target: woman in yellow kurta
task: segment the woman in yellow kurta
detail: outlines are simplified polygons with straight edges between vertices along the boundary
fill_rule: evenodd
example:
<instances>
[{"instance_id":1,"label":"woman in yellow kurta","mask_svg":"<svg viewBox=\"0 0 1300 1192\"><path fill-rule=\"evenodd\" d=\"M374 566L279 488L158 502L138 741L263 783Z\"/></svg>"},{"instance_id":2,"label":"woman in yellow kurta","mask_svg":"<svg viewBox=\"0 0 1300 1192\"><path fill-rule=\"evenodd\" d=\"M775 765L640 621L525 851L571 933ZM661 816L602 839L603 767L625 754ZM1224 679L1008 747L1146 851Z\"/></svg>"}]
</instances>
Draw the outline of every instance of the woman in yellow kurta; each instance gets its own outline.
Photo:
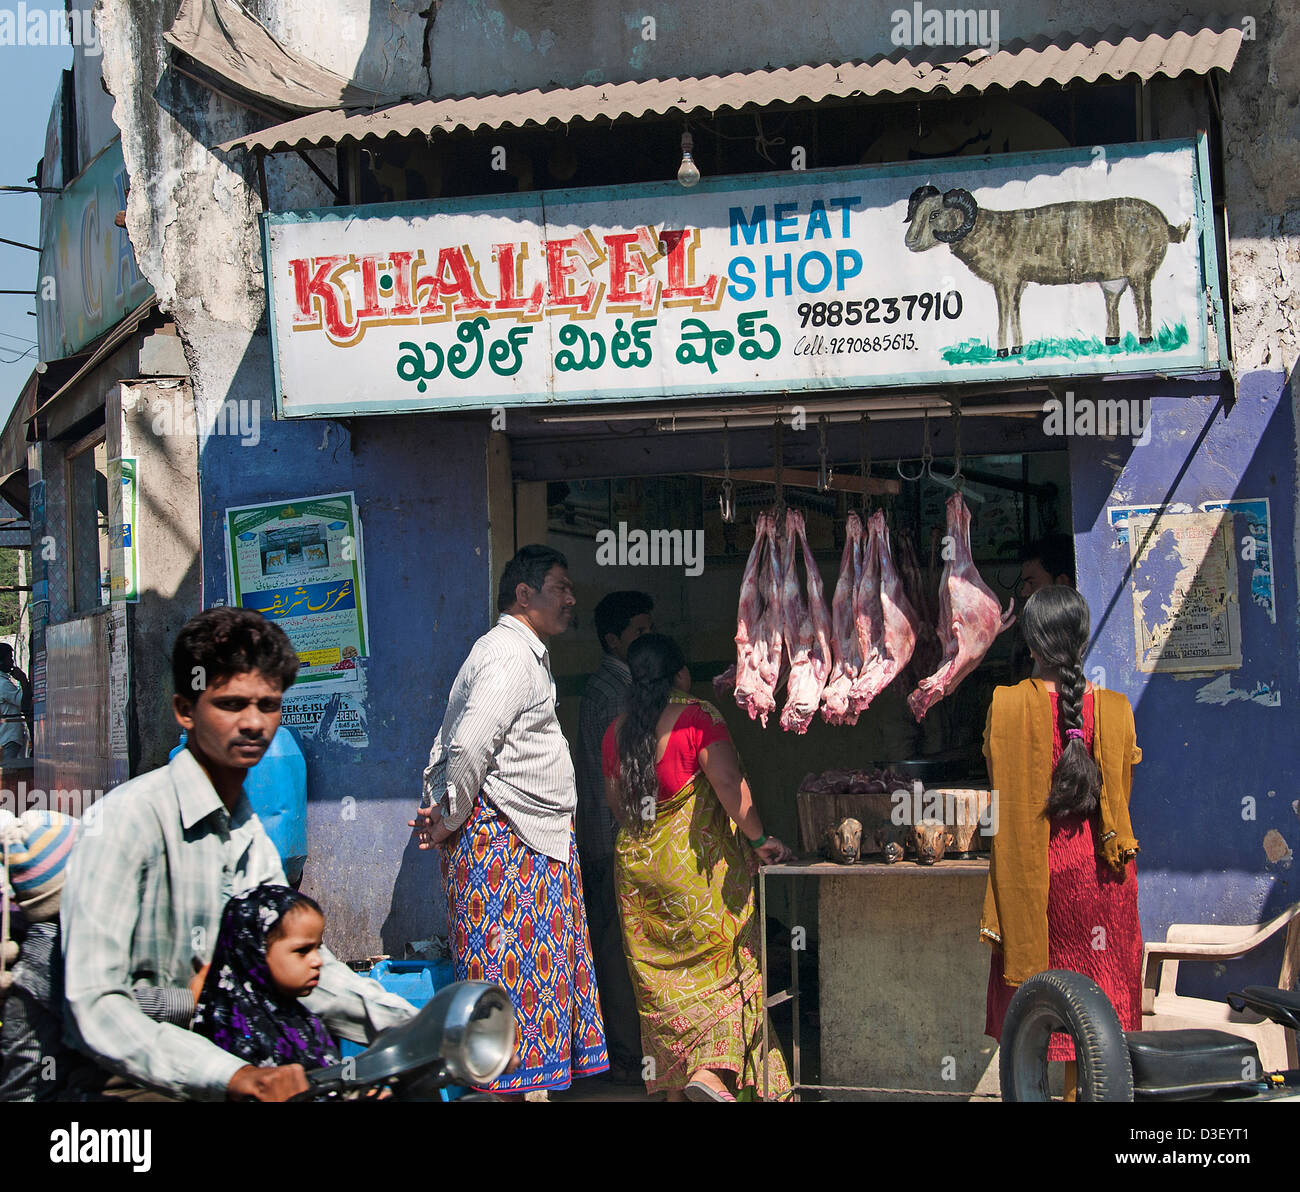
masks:
<instances>
[{"instance_id":1,"label":"woman in yellow kurta","mask_svg":"<svg viewBox=\"0 0 1300 1192\"><path fill-rule=\"evenodd\" d=\"M648 1091L666 1090L670 1100L730 1101L762 1091L762 991L757 962L758 935L753 884L754 862L777 863L790 857L790 849L765 834L723 719L714 706L689 695L690 677L682 652L669 637L647 633L632 643L627 656L632 678L624 713L612 723L602 744L607 800L621 825L616 844L616 880L625 945L640 1017ZM779 1049L767 1055L769 1089L778 1099L790 1095L788 1076Z\"/></svg>"}]
</instances>

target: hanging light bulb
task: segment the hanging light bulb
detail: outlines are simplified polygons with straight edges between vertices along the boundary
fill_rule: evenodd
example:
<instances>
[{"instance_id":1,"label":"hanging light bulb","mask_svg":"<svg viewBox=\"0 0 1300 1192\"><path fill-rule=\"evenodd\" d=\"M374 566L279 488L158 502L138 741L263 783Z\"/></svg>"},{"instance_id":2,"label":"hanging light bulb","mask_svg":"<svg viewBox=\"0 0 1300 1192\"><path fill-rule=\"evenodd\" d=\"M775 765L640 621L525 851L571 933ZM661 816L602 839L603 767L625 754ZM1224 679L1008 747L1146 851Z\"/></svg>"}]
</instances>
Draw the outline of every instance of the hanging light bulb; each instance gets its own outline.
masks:
<instances>
[{"instance_id":1,"label":"hanging light bulb","mask_svg":"<svg viewBox=\"0 0 1300 1192\"><path fill-rule=\"evenodd\" d=\"M693 137L689 131L685 131L681 138L682 156L681 163L677 172L677 180L684 187L689 188L694 186L701 180L701 174L692 157L693 145Z\"/></svg>"}]
</instances>

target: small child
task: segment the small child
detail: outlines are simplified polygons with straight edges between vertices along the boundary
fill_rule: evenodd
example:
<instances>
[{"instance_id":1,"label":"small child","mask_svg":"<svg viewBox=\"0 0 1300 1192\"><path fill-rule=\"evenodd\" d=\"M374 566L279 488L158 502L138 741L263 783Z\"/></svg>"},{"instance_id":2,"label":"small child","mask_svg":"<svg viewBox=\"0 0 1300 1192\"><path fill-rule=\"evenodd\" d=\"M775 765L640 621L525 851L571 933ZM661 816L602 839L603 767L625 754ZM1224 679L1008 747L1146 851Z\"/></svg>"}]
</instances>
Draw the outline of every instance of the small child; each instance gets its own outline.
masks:
<instances>
[{"instance_id":1,"label":"small child","mask_svg":"<svg viewBox=\"0 0 1300 1192\"><path fill-rule=\"evenodd\" d=\"M314 900L285 886L263 885L228 901L222 915L216 946L197 1004L192 1029L225 1050L256 1066L277 1066L298 1063L309 1070L340 1063L339 1048L320 1019L300 1003L317 987L322 967L323 912Z\"/></svg>"}]
</instances>

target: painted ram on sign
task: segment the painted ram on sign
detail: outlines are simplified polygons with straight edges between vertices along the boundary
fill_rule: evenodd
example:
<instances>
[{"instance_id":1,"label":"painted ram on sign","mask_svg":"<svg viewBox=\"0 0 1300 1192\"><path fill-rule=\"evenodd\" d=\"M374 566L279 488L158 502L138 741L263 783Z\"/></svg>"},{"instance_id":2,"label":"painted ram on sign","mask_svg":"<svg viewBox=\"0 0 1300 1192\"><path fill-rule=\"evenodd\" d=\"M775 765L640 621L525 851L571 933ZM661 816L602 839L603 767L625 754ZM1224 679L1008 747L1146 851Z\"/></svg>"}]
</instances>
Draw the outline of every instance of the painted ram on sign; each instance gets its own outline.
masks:
<instances>
[{"instance_id":1,"label":"painted ram on sign","mask_svg":"<svg viewBox=\"0 0 1300 1192\"><path fill-rule=\"evenodd\" d=\"M998 310L998 357L1022 352L1020 304L1026 284L1067 285L1095 282L1101 286L1107 309L1106 344L1115 346L1120 340L1119 300L1125 289L1131 289L1137 314L1140 343L1152 341L1152 282L1170 243L1182 243L1190 228L1190 221L1174 228L1153 203L1129 197L1092 201L1074 201L1016 210L982 209L969 191L953 188L942 194L931 184L914 189L908 201L905 243L910 250L921 253L942 243L977 276L994 287Z\"/></svg>"}]
</instances>

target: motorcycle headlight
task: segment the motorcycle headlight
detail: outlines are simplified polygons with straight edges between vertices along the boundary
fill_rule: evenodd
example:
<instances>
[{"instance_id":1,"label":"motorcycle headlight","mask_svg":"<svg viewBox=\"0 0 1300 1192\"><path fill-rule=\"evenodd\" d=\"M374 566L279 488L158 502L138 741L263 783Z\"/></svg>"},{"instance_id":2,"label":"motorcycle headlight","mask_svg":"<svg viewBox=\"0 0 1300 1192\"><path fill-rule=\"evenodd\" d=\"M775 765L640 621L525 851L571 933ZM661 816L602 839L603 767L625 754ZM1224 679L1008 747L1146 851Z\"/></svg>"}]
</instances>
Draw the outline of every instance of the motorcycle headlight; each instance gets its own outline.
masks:
<instances>
[{"instance_id":1,"label":"motorcycle headlight","mask_svg":"<svg viewBox=\"0 0 1300 1192\"><path fill-rule=\"evenodd\" d=\"M504 1073L514 1053L515 1035L515 1012L509 997L500 987L483 982L467 981L456 985L443 1022L442 1055L447 1072L457 1084L481 1086Z\"/></svg>"}]
</instances>

